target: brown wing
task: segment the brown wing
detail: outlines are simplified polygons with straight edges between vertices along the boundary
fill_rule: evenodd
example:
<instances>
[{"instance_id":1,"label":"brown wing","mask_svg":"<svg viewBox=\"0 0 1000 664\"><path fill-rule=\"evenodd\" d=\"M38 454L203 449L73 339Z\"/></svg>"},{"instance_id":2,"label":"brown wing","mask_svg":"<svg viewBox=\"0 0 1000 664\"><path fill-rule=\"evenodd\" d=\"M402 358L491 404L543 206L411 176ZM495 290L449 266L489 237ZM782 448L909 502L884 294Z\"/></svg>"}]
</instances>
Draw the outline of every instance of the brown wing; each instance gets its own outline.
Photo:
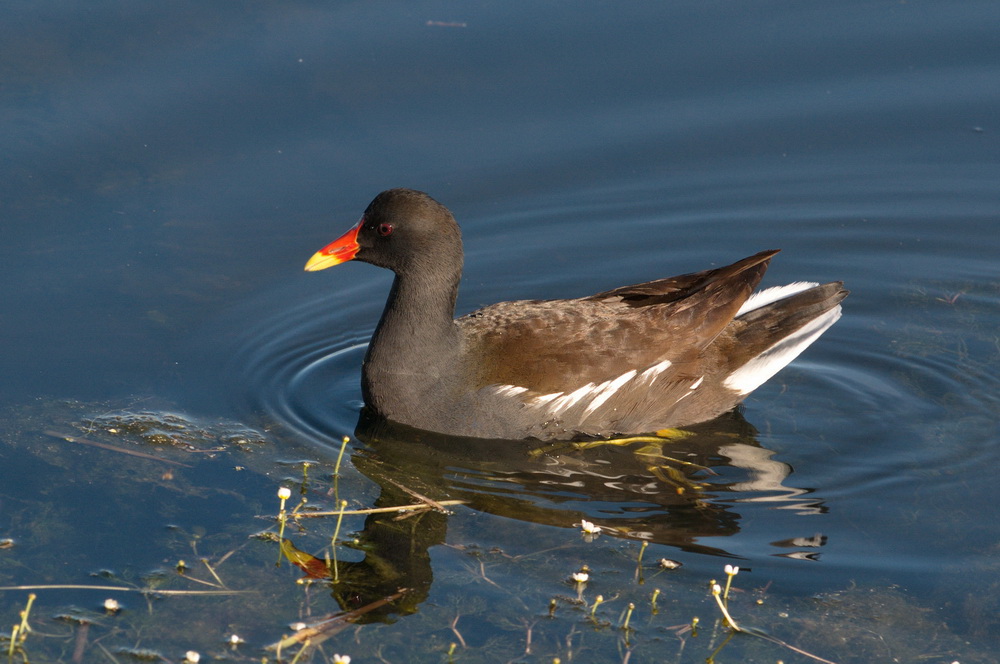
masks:
<instances>
[{"instance_id":1,"label":"brown wing","mask_svg":"<svg viewBox=\"0 0 1000 664\"><path fill-rule=\"evenodd\" d=\"M667 359L680 369L695 358L730 322L757 285L775 251L765 251L725 267L611 290L576 300L523 301L499 303L457 319L470 350L482 362L476 367L478 387L489 385L512 385L543 393L566 391L576 386L609 381L631 370L640 370Z\"/></svg>"}]
</instances>

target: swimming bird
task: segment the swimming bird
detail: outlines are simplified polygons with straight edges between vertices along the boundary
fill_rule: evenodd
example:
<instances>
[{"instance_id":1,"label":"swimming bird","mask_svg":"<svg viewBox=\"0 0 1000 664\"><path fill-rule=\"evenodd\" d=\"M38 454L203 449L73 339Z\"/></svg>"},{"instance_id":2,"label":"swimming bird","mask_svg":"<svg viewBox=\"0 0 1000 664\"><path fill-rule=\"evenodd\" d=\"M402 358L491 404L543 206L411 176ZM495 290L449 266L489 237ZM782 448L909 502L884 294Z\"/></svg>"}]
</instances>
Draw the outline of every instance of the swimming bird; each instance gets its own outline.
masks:
<instances>
[{"instance_id":1,"label":"swimming bird","mask_svg":"<svg viewBox=\"0 0 1000 664\"><path fill-rule=\"evenodd\" d=\"M425 430L473 438L561 440L645 433L709 420L727 411L799 355L841 316L841 302L848 293L841 282L799 282L754 292L776 250L763 251L727 266L618 288L576 299L526 300L497 303L455 318L455 307L463 263L461 231L450 210L423 192L392 188L377 195L354 227L312 256L304 268L312 272L357 259L395 272L387 302L366 352L362 369L362 392L366 405L383 418Z\"/></svg>"}]
</instances>

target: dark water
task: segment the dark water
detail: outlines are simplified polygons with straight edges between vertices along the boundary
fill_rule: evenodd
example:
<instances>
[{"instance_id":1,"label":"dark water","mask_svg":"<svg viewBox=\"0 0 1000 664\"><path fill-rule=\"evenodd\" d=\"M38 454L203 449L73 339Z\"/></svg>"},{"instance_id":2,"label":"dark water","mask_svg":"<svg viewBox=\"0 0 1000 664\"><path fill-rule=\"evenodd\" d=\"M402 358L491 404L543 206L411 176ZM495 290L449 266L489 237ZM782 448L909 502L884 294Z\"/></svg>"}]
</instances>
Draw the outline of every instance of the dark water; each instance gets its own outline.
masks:
<instances>
[{"instance_id":1,"label":"dark water","mask_svg":"<svg viewBox=\"0 0 1000 664\"><path fill-rule=\"evenodd\" d=\"M996 2L909 2L809 3L401 3L12 3L0 28L0 213L3 223L0 405L15 410L42 397L98 403L161 401L190 414L272 427L302 446L293 453L329 460L358 422L360 361L388 291L391 275L368 265L350 264L314 275L301 272L306 258L351 225L378 190L398 185L426 190L452 209L463 228L467 259L458 312L505 299L568 297L722 264L763 249L781 247L764 284L842 279L852 291L840 321L802 357L747 399L741 420L668 452L713 468L716 474L685 477L705 484L702 504L665 499L630 453L606 449L545 468L514 455L457 449L405 432L379 433L353 448L351 490L364 497L373 491L371 463L392 465L436 490L474 503L448 524L448 543L513 549L563 536L582 517L624 527L622 538L602 537L597 559L643 537L653 542L649 558L677 558L700 584L733 559L780 594L802 598L856 584L903 588L919 606L953 607L947 618L956 635L986 634L996 606L960 611L996 566L1000 398L1000 54ZM0 474L0 536L18 537L14 494L45 482L52 469L8 455ZM138 557L95 549L66 570L67 584L96 568L158 562L158 550ZM440 578L462 568L447 550L431 548L430 569ZM269 504L274 485L244 481L227 488ZM624 488L596 471L603 463L635 481ZM32 575L3 567L4 585L34 583ZM21 596L0 596L13 622ZM102 532L104 521L93 514L85 531ZM816 536L822 547L788 543ZM168 522L152 509L154 529Z\"/></svg>"}]
</instances>

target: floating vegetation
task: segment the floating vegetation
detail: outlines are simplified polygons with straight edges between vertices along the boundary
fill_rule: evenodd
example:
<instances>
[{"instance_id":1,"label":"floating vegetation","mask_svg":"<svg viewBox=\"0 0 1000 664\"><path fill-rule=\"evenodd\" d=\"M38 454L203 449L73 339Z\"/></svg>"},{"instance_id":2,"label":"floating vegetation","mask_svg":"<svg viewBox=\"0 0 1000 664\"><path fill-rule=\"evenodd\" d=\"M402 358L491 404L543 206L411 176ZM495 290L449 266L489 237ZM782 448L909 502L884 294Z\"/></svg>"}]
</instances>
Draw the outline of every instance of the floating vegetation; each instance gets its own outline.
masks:
<instances>
[{"instance_id":1,"label":"floating vegetation","mask_svg":"<svg viewBox=\"0 0 1000 664\"><path fill-rule=\"evenodd\" d=\"M399 470L342 445L317 459L315 448L302 453L311 461L286 465L266 450L294 454L295 441L262 439L250 446L221 444L233 431L254 429L230 423L217 430L202 420L171 414L159 422L153 409L138 417L75 404L52 404L7 422L0 455L45 472L0 494L5 503L2 539L17 543L0 551L0 619L13 626L0 637L0 645L11 661L230 661L274 664L385 661L427 662L558 661L808 661L846 663L897 660L975 663L993 661L987 634L982 647L953 632L933 612L896 587L849 588L815 597L782 597L767 593L772 582L734 565L724 566L725 579L705 590L707 557L621 530L617 523L567 509L556 519L516 495L511 517L477 509L475 494L445 491L406 461ZM670 501L684 509L699 490L686 474L702 472L687 466L668 486L690 488L683 496L672 490ZM53 430L141 454L132 454L46 435ZM693 515L714 509L696 497ZM607 446L596 446L587 453L604 454ZM187 437L168 443L160 435Z\"/></svg>"}]
</instances>

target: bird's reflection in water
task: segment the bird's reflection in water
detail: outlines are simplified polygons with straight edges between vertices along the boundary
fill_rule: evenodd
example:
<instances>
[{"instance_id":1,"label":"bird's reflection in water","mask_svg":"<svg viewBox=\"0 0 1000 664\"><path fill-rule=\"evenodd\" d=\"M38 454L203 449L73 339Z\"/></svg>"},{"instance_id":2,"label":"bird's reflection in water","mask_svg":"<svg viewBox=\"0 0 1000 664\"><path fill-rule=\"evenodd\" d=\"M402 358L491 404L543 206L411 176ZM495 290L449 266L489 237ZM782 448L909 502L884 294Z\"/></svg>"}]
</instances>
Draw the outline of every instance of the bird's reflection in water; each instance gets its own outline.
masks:
<instances>
[{"instance_id":1,"label":"bird's reflection in water","mask_svg":"<svg viewBox=\"0 0 1000 664\"><path fill-rule=\"evenodd\" d=\"M822 512L823 503L810 497L811 490L787 487L791 466L771 459L773 453L759 446L755 429L736 410L712 421L659 435L612 441L546 443L527 441L502 442L444 436L385 421L364 411L355 435L365 445L353 455L354 465L382 488L376 508L414 503L413 493L435 500L461 500L474 510L534 523L570 528L586 520L601 526L603 534L672 546L683 551L732 558L722 539L740 532L741 504L767 501L802 512ZM359 621L383 620L414 611L429 593L432 577L429 548L444 543L448 516L434 510L402 519L396 514L369 514L356 545L366 556L359 562L341 562L334 594L344 609L356 609L407 589L402 597L358 617Z\"/></svg>"}]
</instances>

